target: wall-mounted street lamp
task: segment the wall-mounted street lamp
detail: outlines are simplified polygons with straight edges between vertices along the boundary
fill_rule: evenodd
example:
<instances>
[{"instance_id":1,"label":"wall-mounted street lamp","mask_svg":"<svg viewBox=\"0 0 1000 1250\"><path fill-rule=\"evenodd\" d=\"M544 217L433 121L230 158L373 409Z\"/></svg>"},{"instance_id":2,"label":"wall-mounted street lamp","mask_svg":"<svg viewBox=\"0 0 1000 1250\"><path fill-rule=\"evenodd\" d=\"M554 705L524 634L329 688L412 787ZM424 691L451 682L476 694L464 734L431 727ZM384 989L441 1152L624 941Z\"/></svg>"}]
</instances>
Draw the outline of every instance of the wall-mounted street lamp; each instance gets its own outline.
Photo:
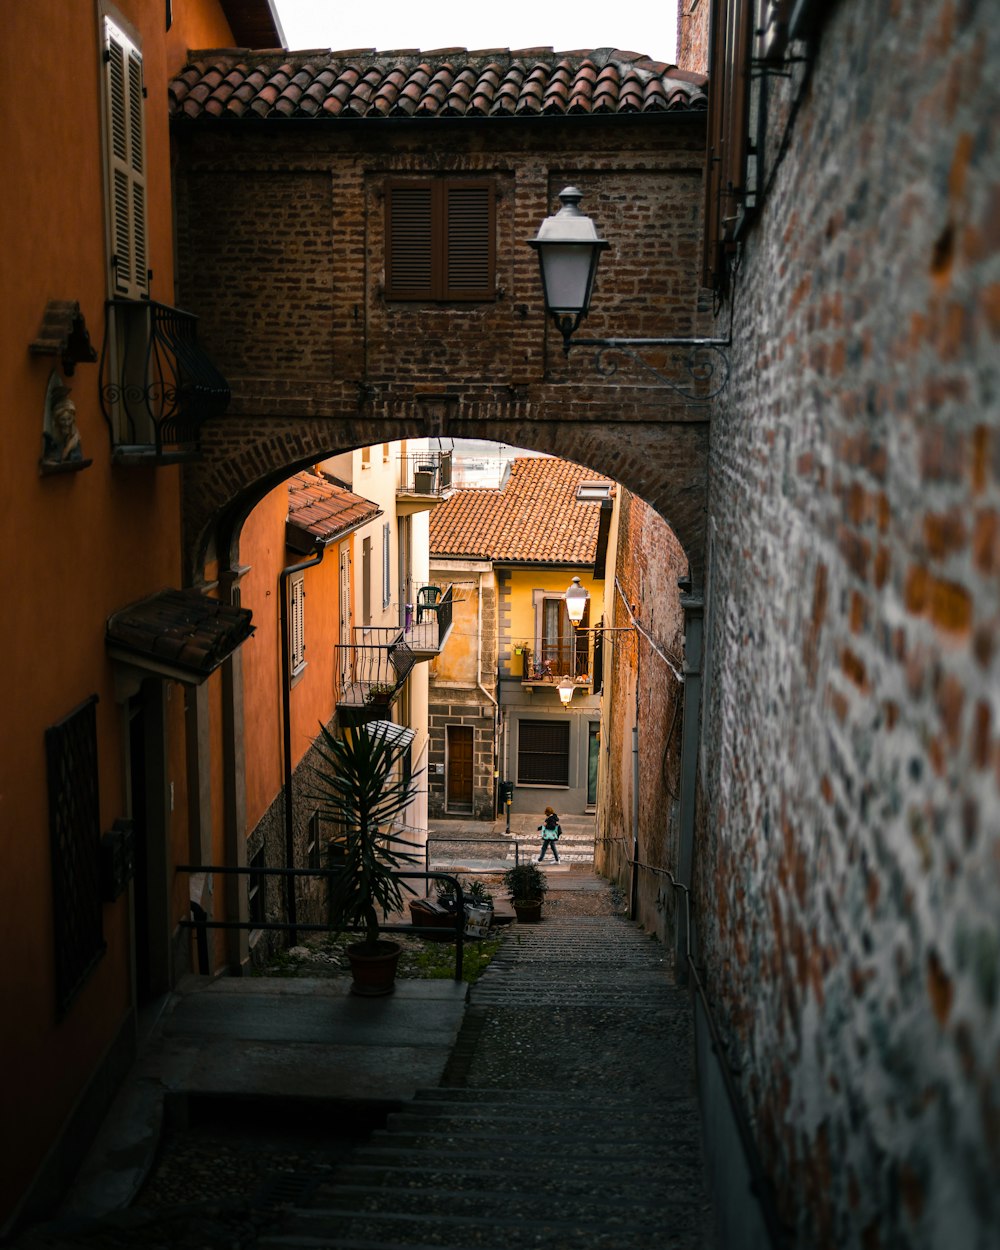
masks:
<instances>
[{"instance_id":1,"label":"wall-mounted street lamp","mask_svg":"<svg viewBox=\"0 0 1000 1250\"><path fill-rule=\"evenodd\" d=\"M561 702L564 706L568 706L572 699L576 686L572 680L568 675L563 677L562 681L557 685L557 691Z\"/></svg>"},{"instance_id":2,"label":"wall-mounted street lamp","mask_svg":"<svg viewBox=\"0 0 1000 1250\"><path fill-rule=\"evenodd\" d=\"M558 195L563 207L555 214L544 220L535 238L528 241L538 254L546 309L551 315L563 338L563 350L567 357L572 345L597 348L595 367L598 373L608 377L617 371L617 365L603 360L605 352L614 351L622 353L656 376L662 384L690 399L705 401L720 393L729 380L729 359L721 349L730 345L730 340L697 337L643 338L571 338L588 312L601 253L608 248L609 242L599 236L593 222L578 207L583 193L574 187L567 187ZM683 364L693 384L691 388L668 377L638 354L637 348L689 348Z\"/></svg>"},{"instance_id":3,"label":"wall-mounted street lamp","mask_svg":"<svg viewBox=\"0 0 1000 1250\"><path fill-rule=\"evenodd\" d=\"M567 613L576 633L584 634L591 633L598 635L634 632L636 628L634 624L618 627L600 625L588 628L580 628L587 603L589 599L589 593L582 585L579 577L575 575L563 595Z\"/></svg>"},{"instance_id":4,"label":"wall-mounted street lamp","mask_svg":"<svg viewBox=\"0 0 1000 1250\"><path fill-rule=\"evenodd\" d=\"M588 592L583 588L579 577L574 576L570 585L564 593L564 600L569 618L574 627L579 626L582 622L589 596Z\"/></svg>"}]
</instances>

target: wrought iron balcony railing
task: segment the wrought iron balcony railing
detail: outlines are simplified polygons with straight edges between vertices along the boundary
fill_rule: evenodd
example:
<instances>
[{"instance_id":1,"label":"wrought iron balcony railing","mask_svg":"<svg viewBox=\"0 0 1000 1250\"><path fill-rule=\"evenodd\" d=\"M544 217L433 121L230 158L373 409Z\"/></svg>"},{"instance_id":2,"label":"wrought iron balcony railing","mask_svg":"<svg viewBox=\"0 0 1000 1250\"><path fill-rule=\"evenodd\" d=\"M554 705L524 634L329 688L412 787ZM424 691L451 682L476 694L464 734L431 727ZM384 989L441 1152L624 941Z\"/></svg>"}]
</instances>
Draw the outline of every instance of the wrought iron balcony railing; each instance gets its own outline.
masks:
<instances>
[{"instance_id":1,"label":"wrought iron balcony railing","mask_svg":"<svg viewBox=\"0 0 1000 1250\"><path fill-rule=\"evenodd\" d=\"M438 653L445 643L453 622L453 607L456 596L453 584L446 587L432 583L418 583L410 581L407 587L407 600L402 609L402 621L405 643L424 658Z\"/></svg>"},{"instance_id":2,"label":"wrought iron balcony railing","mask_svg":"<svg viewBox=\"0 0 1000 1250\"><path fill-rule=\"evenodd\" d=\"M356 627L351 630L353 642L336 645L338 686L336 702L343 721L350 724L360 724L368 720L385 718L386 709L391 706L417 659L399 627Z\"/></svg>"},{"instance_id":3,"label":"wrought iron balcony railing","mask_svg":"<svg viewBox=\"0 0 1000 1250\"><path fill-rule=\"evenodd\" d=\"M106 306L106 326L101 358L100 399L116 458L180 459L197 451L200 428L208 418L224 414L231 398L229 384L197 342L196 315L152 301L109 300Z\"/></svg>"},{"instance_id":4,"label":"wrought iron balcony railing","mask_svg":"<svg viewBox=\"0 0 1000 1250\"><path fill-rule=\"evenodd\" d=\"M452 451L429 450L399 456L399 483L396 495L411 496L441 496L452 489Z\"/></svg>"},{"instance_id":5,"label":"wrought iron balcony railing","mask_svg":"<svg viewBox=\"0 0 1000 1250\"><path fill-rule=\"evenodd\" d=\"M555 644L544 644L539 650L527 643L515 643L511 660L511 672L517 676L519 660L522 684L557 685L565 676L581 685L591 685L593 680L593 656L590 648L579 645L577 640Z\"/></svg>"}]
</instances>

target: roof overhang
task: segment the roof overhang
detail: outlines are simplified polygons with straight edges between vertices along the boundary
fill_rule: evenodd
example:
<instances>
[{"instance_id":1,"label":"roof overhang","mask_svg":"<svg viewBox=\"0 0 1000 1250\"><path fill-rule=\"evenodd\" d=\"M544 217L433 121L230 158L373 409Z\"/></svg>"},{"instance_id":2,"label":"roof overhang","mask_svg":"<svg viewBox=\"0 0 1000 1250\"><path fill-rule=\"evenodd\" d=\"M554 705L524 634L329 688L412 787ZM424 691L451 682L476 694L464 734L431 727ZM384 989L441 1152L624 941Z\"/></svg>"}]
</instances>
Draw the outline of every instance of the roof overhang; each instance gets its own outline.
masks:
<instances>
[{"instance_id":1,"label":"roof overhang","mask_svg":"<svg viewBox=\"0 0 1000 1250\"><path fill-rule=\"evenodd\" d=\"M286 40L276 8L275 0L220 0L220 4L237 44L243 48L257 49L286 48Z\"/></svg>"},{"instance_id":2,"label":"roof overhang","mask_svg":"<svg viewBox=\"0 0 1000 1250\"><path fill-rule=\"evenodd\" d=\"M128 671L120 676L130 679L120 684L122 689L134 683L136 671L140 676L151 674L190 685L200 685L254 633L250 610L222 603L194 589L182 590L166 589L119 610L108 618L106 629L106 649L110 659Z\"/></svg>"}]
</instances>

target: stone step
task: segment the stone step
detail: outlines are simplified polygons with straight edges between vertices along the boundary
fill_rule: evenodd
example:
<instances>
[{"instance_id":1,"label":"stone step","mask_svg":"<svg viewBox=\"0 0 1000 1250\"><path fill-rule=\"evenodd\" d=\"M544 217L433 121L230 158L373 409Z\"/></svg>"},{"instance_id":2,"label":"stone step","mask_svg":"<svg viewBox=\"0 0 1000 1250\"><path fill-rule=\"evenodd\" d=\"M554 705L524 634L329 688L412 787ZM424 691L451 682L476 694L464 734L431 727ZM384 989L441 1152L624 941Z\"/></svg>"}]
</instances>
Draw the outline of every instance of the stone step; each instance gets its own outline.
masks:
<instances>
[{"instance_id":1,"label":"stone step","mask_svg":"<svg viewBox=\"0 0 1000 1250\"><path fill-rule=\"evenodd\" d=\"M642 1213L610 1208L596 1219L554 1215L540 1218L521 1217L514 1211L501 1215L422 1216L418 1214L341 1210L317 1220L308 1219L310 1213L294 1211L281 1233L260 1236L257 1245L340 1250L398 1250L427 1250L431 1247L453 1250L511 1250L512 1246L543 1246L550 1250L649 1250L652 1246L683 1250L701 1248L701 1236L689 1230L698 1226L699 1210L689 1206L654 1212L642 1219Z\"/></svg>"},{"instance_id":2,"label":"stone step","mask_svg":"<svg viewBox=\"0 0 1000 1250\"><path fill-rule=\"evenodd\" d=\"M447 1178L438 1186L405 1190L350 1184L326 1186L313 1205L298 1209L295 1224L301 1228L306 1223L335 1228L342 1211L415 1216L446 1220L458 1215L490 1220L514 1217L519 1220L578 1219L601 1222L627 1206L631 1218L639 1222L659 1212L666 1214L690 1202L690 1190L680 1185L630 1194L626 1204L616 1191L597 1190L592 1184L589 1192L563 1190L557 1175L559 1165L554 1162L536 1173L533 1190L505 1185L503 1177L495 1177L493 1185L473 1189L452 1186Z\"/></svg>"},{"instance_id":3,"label":"stone step","mask_svg":"<svg viewBox=\"0 0 1000 1250\"><path fill-rule=\"evenodd\" d=\"M374 1149L338 1166L331 1180L317 1189L317 1201L322 1201L324 1193L349 1185L388 1187L398 1192L430 1192L442 1187L464 1190L490 1189L501 1179L504 1190L534 1192L538 1187L538 1161L508 1157L501 1174L497 1167L494 1152L495 1140L482 1144L477 1155L429 1155L383 1158L384 1152ZM637 1171L635 1158L616 1160L603 1159L588 1167L586 1160L561 1160L554 1171L560 1193L590 1195L596 1186L615 1194L618 1200L628 1200L633 1193L640 1197L698 1185L701 1166L687 1159L671 1158L668 1168Z\"/></svg>"}]
</instances>

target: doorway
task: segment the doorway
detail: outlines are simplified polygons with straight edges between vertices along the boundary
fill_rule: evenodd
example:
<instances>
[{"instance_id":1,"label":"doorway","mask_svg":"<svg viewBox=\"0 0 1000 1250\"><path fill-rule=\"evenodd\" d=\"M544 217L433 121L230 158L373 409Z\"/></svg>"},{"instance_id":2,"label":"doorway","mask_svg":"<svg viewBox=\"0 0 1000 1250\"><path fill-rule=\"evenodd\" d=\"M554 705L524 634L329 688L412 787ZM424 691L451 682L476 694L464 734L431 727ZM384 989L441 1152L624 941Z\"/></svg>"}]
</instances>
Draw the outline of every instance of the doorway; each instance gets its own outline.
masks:
<instances>
[{"instance_id":1,"label":"doorway","mask_svg":"<svg viewBox=\"0 0 1000 1250\"><path fill-rule=\"evenodd\" d=\"M473 727L449 725L447 729L447 811L459 813L472 813L473 807Z\"/></svg>"}]
</instances>

